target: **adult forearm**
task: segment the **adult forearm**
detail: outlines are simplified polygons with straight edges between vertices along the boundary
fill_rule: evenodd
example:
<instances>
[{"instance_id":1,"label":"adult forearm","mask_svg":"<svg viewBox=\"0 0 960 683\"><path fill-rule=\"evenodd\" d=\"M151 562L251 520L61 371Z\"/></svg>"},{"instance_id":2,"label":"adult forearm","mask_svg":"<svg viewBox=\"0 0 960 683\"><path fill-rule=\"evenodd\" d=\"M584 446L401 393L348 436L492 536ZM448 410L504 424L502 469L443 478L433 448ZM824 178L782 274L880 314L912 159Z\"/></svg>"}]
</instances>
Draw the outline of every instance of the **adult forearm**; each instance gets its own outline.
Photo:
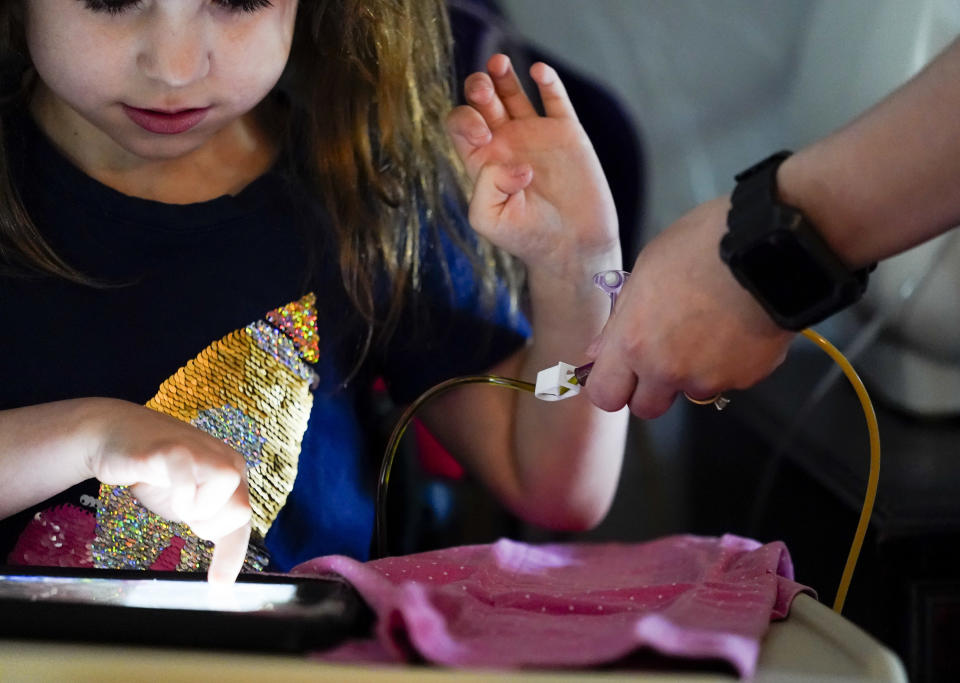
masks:
<instances>
[{"instance_id":1,"label":"adult forearm","mask_svg":"<svg viewBox=\"0 0 960 683\"><path fill-rule=\"evenodd\" d=\"M905 250L960 223L960 44L957 40L915 77L848 125L820 141L799 151L780 167L777 186L782 200L803 210L842 259L854 269Z\"/></svg>"},{"instance_id":2,"label":"adult forearm","mask_svg":"<svg viewBox=\"0 0 960 683\"><path fill-rule=\"evenodd\" d=\"M105 399L77 399L24 407L0 412L0 518L9 516L92 476L86 458L90 440L85 428L94 413L103 409Z\"/></svg>"}]
</instances>

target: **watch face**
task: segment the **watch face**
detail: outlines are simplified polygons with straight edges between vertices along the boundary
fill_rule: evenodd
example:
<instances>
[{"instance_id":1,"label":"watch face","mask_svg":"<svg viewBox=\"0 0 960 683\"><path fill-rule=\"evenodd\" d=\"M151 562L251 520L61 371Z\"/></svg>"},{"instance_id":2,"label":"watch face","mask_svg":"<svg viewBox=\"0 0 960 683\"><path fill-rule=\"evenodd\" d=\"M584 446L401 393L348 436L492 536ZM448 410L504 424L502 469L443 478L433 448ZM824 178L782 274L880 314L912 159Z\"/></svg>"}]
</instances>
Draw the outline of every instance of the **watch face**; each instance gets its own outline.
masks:
<instances>
[{"instance_id":1,"label":"watch face","mask_svg":"<svg viewBox=\"0 0 960 683\"><path fill-rule=\"evenodd\" d=\"M831 297L833 289L831 274L822 266L799 244L791 233L778 233L738 255L735 271L740 270L740 281L768 308L772 308L782 316L792 316L805 312Z\"/></svg>"}]
</instances>

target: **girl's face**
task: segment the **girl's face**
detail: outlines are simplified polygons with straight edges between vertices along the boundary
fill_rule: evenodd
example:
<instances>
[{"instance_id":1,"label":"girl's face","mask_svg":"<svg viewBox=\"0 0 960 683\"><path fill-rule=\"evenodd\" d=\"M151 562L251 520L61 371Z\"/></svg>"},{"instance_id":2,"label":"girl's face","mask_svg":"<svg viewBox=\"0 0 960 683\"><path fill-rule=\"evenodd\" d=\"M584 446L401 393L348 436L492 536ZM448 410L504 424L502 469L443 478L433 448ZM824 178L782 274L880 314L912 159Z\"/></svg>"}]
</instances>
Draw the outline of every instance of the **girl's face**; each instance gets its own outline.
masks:
<instances>
[{"instance_id":1,"label":"girl's face","mask_svg":"<svg viewBox=\"0 0 960 683\"><path fill-rule=\"evenodd\" d=\"M25 0L25 26L28 46L41 83L45 124L83 138L88 151L103 160L123 160L125 154L146 160L174 159L198 149L255 107L272 89L282 73L290 51L298 0Z\"/></svg>"}]
</instances>

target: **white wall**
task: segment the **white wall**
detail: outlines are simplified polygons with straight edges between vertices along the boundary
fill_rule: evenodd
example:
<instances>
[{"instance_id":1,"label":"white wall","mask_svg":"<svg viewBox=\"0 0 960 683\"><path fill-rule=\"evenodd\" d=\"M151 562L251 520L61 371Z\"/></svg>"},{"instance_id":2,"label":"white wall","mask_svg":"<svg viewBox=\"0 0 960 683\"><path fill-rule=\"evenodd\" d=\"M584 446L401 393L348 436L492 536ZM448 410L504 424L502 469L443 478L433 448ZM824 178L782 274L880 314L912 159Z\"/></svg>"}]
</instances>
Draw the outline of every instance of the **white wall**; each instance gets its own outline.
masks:
<instances>
[{"instance_id":1,"label":"white wall","mask_svg":"<svg viewBox=\"0 0 960 683\"><path fill-rule=\"evenodd\" d=\"M609 85L626 103L641 127L649 156L650 194L646 224L656 232L695 204L732 188L733 174L771 152L784 147L794 147L830 131L906 79L953 35L960 24L960 4L954 0L499 0L519 30L537 44Z\"/></svg>"},{"instance_id":2,"label":"white wall","mask_svg":"<svg viewBox=\"0 0 960 683\"><path fill-rule=\"evenodd\" d=\"M837 128L907 80L960 32L959 0L499 0L519 30L536 43L603 82L621 96L641 128L647 154L648 189L644 241L698 203L732 189L733 174L780 148L794 149ZM820 326L835 342L862 349L862 370L888 402L921 414L960 414L960 314L956 293L960 284L960 233L956 231L879 265L862 305Z\"/></svg>"}]
</instances>

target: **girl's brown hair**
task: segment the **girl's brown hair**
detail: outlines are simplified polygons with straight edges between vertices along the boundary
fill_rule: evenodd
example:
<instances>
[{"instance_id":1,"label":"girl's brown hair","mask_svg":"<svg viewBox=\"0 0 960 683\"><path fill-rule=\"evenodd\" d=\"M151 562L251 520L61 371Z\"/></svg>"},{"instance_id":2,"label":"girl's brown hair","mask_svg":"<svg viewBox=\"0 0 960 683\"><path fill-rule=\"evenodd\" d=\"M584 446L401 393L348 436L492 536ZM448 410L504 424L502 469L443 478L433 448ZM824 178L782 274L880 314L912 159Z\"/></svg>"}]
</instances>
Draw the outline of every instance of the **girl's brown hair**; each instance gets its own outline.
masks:
<instances>
[{"instance_id":1,"label":"girl's brown hair","mask_svg":"<svg viewBox=\"0 0 960 683\"><path fill-rule=\"evenodd\" d=\"M4 122L0 118L0 273L25 274L46 273L81 282L89 281L61 260L46 243L32 222L17 195L12 182L6 149L7 133ZM31 83L22 19L22 7L19 1L0 2L0 106L23 101Z\"/></svg>"},{"instance_id":2,"label":"girl's brown hair","mask_svg":"<svg viewBox=\"0 0 960 683\"><path fill-rule=\"evenodd\" d=\"M496 280L505 282L515 307L522 277L513 260L477 236L461 235L454 225L444 199L464 199L466 182L443 124L452 102L452 39L444 0L300 0L290 61L278 87L283 124L277 127L280 143L303 159L302 178L317 191L331 217L339 247L339 263L345 288L368 327L367 348L376 328L388 334L407 296L419 290L423 236L436 238L436 232L423 231L423 225L440 226L470 256L487 301L491 301ZM0 121L0 260L23 270L91 282L64 262L48 247L15 195L3 146L4 132ZM29 69L18 2L0 2L0 58L6 65L21 60ZM376 302L375 289L386 274L390 301L382 307ZM30 78L18 80L20 92L0 92L3 99L22 97Z\"/></svg>"}]
</instances>

